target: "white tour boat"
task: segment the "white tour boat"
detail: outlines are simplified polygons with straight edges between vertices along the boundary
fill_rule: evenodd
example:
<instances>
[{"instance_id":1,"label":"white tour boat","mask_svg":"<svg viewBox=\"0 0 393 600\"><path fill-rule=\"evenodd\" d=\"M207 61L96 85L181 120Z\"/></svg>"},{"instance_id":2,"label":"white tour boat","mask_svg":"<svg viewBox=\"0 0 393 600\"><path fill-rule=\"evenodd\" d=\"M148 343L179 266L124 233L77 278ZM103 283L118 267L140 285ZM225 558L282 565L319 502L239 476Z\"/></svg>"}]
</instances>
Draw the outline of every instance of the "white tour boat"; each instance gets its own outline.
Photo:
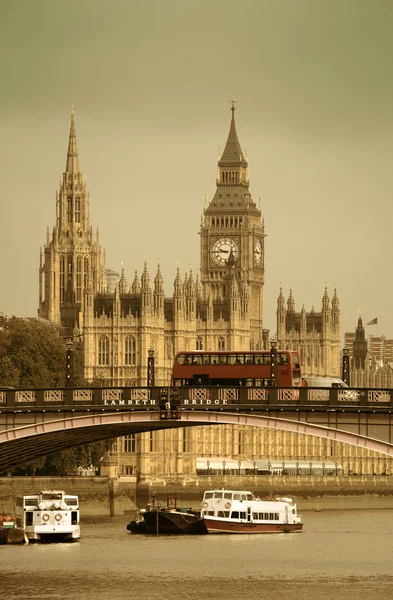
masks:
<instances>
[{"instance_id":1,"label":"white tour boat","mask_svg":"<svg viewBox=\"0 0 393 600\"><path fill-rule=\"evenodd\" d=\"M78 541L80 537L80 520L78 496L67 494L63 491L55 490L48 490L32 495L26 495L17 498L15 510L15 514L17 526L23 528L29 541L41 541L45 542L62 541Z\"/></svg>"},{"instance_id":2,"label":"white tour boat","mask_svg":"<svg viewBox=\"0 0 393 600\"><path fill-rule=\"evenodd\" d=\"M301 521L301 517L297 515L297 508L290 498L277 498L269 500L262 500L254 496L252 492L221 489L221 490L204 491L201 514L204 520L209 533L243 533L252 534L298 532L302 530L303 525Z\"/></svg>"}]
</instances>

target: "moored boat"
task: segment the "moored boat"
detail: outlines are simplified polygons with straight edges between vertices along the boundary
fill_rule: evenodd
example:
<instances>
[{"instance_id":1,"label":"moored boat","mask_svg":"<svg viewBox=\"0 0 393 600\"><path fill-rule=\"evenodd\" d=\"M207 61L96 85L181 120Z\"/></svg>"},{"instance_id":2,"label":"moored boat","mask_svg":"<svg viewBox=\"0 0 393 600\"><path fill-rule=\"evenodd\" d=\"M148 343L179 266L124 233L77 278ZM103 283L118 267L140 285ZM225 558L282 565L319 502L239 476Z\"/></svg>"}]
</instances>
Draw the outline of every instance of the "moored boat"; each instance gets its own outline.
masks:
<instances>
[{"instance_id":1,"label":"moored boat","mask_svg":"<svg viewBox=\"0 0 393 600\"><path fill-rule=\"evenodd\" d=\"M167 504L163 507L156 504L153 496L153 503L149 503L146 508L139 511L140 519L131 521L126 528L132 533L143 533L160 535L202 535L208 533L203 519L200 512L189 508L177 508L176 503L176 497L172 496L167 498Z\"/></svg>"},{"instance_id":2,"label":"moored boat","mask_svg":"<svg viewBox=\"0 0 393 600\"><path fill-rule=\"evenodd\" d=\"M17 498L15 511L16 522L17 526L23 529L29 541L34 542L38 541L47 542L68 542L78 541L80 537L79 506L78 496L68 494L63 491L57 490L45 490L37 494L21 496Z\"/></svg>"},{"instance_id":3,"label":"moored boat","mask_svg":"<svg viewBox=\"0 0 393 600\"><path fill-rule=\"evenodd\" d=\"M256 534L300 532L304 526L299 515L298 517L296 504L293 503L291 498L279 498L263 500L254 496L252 492L248 491L230 490L223 489L219 490L204 491L201 514L209 533L239 533Z\"/></svg>"},{"instance_id":4,"label":"moored boat","mask_svg":"<svg viewBox=\"0 0 393 600\"><path fill-rule=\"evenodd\" d=\"M28 543L28 539L22 527L17 527L16 520L14 515L6 514L0 514L0 545L9 544L21 544Z\"/></svg>"}]
</instances>

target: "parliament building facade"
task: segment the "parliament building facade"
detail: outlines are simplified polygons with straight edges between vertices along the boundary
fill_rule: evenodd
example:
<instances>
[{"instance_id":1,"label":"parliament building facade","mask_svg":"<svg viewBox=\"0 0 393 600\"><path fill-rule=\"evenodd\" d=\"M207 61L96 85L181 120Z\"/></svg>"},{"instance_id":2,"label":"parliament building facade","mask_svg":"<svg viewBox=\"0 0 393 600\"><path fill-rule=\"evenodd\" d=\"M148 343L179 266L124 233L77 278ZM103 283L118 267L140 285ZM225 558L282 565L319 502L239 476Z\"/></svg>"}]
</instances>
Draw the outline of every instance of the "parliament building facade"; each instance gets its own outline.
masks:
<instances>
[{"instance_id":1,"label":"parliament building facade","mask_svg":"<svg viewBox=\"0 0 393 600\"><path fill-rule=\"evenodd\" d=\"M151 273L147 264L127 282L123 268L114 291L108 291L106 256L100 245L99 230L93 231L90 213L90 197L79 165L74 116L72 111L66 165L56 197L56 223L52 232L47 230L45 246L40 255L39 284L39 317L81 334L83 338L86 380L93 384L111 386L147 386L147 366L149 351L154 351L156 385L169 385L175 353L185 350L258 350L270 347L269 332L263 329L263 294L265 275L265 229L261 211L253 199L249 187L248 164L237 135L233 100L229 132L224 151L219 158L215 193L203 212L200 228L200 272L175 273L172 296L166 297L159 263ZM259 458L285 458L326 459L343 456L344 450L336 444L302 435L236 426L213 426L170 430L127 436L116 440L112 456L117 457L119 474L138 473L141 480L150 481L160 477L186 479L194 476L197 456L233 457L247 460ZM335 290L331 302L326 288L320 312L296 312L291 291L286 304L281 289L277 304L277 348L300 351L306 375L338 375L340 371L339 301ZM362 457L357 449L347 449L355 462Z\"/></svg>"}]
</instances>

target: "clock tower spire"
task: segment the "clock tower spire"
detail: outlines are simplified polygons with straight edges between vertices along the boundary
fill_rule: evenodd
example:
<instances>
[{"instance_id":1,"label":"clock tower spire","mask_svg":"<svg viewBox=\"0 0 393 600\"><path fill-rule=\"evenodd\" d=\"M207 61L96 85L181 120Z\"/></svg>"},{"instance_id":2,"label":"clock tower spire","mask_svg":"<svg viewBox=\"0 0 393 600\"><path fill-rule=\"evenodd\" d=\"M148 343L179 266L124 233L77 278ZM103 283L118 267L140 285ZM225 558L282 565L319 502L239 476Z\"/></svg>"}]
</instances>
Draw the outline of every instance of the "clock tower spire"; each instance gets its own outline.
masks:
<instances>
[{"instance_id":1,"label":"clock tower spire","mask_svg":"<svg viewBox=\"0 0 393 600\"><path fill-rule=\"evenodd\" d=\"M248 161L242 150L237 132L235 119L236 101L233 95L230 105L232 115L226 144L223 152L219 159L215 193L210 202L204 209L200 232L201 238L201 273L202 293L205 298L210 296L218 301L225 300L228 296L225 274L230 256L237 279L250 286L250 349L262 348L262 325L264 266L264 227L261 211L254 202L249 189L248 168Z\"/></svg>"}]
</instances>

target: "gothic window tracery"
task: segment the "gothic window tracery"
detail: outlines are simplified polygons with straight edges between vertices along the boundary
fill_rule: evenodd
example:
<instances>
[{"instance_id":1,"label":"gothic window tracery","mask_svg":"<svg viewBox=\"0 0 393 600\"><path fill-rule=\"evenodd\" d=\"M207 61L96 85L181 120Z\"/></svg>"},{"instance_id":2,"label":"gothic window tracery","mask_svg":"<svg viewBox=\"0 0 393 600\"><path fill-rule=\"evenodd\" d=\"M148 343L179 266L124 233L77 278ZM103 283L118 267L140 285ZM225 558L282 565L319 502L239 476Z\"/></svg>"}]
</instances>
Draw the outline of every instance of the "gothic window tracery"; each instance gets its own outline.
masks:
<instances>
[{"instance_id":1,"label":"gothic window tracery","mask_svg":"<svg viewBox=\"0 0 393 600\"><path fill-rule=\"evenodd\" d=\"M218 351L225 351L225 341L224 337L220 336L218 339Z\"/></svg>"},{"instance_id":2,"label":"gothic window tracery","mask_svg":"<svg viewBox=\"0 0 393 600\"><path fill-rule=\"evenodd\" d=\"M203 339L201 337L197 337L196 344L196 350L203 350Z\"/></svg>"},{"instance_id":3,"label":"gothic window tracery","mask_svg":"<svg viewBox=\"0 0 393 600\"><path fill-rule=\"evenodd\" d=\"M60 279L59 283L60 289L60 302L64 302L65 292L65 259L64 255L60 255Z\"/></svg>"},{"instance_id":4,"label":"gothic window tracery","mask_svg":"<svg viewBox=\"0 0 393 600\"><path fill-rule=\"evenodd\" d=\"M109 364L109 340L107 336L103 335L99 338L99 343L98 362L99 366L108 366Z\"/></svg>"},{"instance_id":5,"label":"gothic window tracery","mask_svg":"<svg viewBox=\"0 0 393 600\"><path fill-rule=\"evenodd\" d=\"M129 366L131 365L135 365L136 361L136 342L134 337L132 336L128 336L125 341L125 350L124 361L125 365Z\"/></svg>"}]
</instances>

